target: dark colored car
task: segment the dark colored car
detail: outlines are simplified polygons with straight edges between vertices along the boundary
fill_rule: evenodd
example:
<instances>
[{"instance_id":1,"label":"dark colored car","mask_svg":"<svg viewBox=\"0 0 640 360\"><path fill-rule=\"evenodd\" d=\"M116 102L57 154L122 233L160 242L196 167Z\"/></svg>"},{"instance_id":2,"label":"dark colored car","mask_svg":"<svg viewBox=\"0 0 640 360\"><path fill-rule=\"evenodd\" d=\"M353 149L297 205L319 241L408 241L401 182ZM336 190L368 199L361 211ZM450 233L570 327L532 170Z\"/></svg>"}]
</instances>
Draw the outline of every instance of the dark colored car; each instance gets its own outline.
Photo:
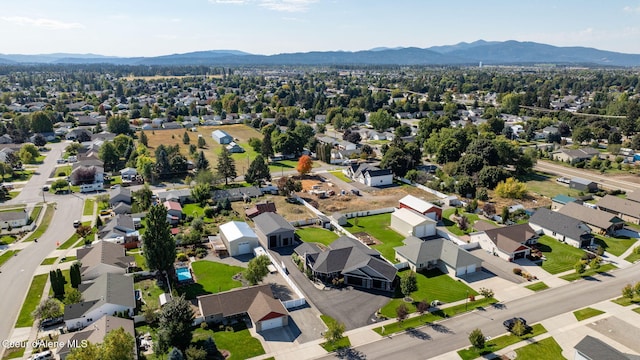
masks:
<instances>
[{"instance_id":1,"label":"dark colored car","mask_svg":"<svg viewBox=\"0 0 640 360\"><path fill-rule=\"evenodd\" d=\"M45 319L41 322L41 326L42 328L46 328L52 326L61 324L64 322L64 318L63 317L60 317L56 318L51 318Z\"/></svg>"},{"instance_id":2,"label":"dark colored car","mask_svg":"<svg viewBox=\"0 0 640 360\"><path fill-rule=\"evenodd\" d=\"M526 328L526 320L520 317L513 317L515 318L508 319L503 322L503 324L508 331L511 331L512 329L518 321L521 322Z\"/></svg>"}]
</instances>

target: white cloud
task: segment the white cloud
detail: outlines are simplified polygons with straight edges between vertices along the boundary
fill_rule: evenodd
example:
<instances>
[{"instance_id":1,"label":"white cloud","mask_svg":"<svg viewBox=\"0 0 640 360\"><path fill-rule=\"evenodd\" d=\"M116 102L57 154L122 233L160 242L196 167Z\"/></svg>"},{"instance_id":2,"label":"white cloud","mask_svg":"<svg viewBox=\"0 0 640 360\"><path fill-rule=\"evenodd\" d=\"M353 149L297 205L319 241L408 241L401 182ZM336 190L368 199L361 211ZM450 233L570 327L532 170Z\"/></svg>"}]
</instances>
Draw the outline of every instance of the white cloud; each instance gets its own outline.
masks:
<instances>
[{"instance_id":1,"label":"white cloud","mask_svg":"<svg viewBox=\"0 0 640 360\"><path fill-rule=\"evenodd\" d=\"M631 13L640 13L640 6L634 7L630 6L626 6L622 9L626 12Z\"/></svg>"},{"instance_id":2,"label":"white cloud","mask_svg":"<svg viewBox=\"0 0 640 360\"><path fill-rule=\"evenodd\" d=\"M62 30L80 28L84 28L83 24L77 23L67 23L52 19L36 18L23 17L17 16L11 17L0 17L1 20L22 26L31 26L49 29L54 30Z\"/></svg>"},{"instance_id":3,"label":"white cloud","mask_svg":"<svg viewBox=\"0 0 640 360\"><path fill-rule=\"evenodd\" d=\"M306 12L311 4L315 3L319 0L261 0L259 4L261 6L271 10L285 12Z\"/></svg>"}]
</instances>

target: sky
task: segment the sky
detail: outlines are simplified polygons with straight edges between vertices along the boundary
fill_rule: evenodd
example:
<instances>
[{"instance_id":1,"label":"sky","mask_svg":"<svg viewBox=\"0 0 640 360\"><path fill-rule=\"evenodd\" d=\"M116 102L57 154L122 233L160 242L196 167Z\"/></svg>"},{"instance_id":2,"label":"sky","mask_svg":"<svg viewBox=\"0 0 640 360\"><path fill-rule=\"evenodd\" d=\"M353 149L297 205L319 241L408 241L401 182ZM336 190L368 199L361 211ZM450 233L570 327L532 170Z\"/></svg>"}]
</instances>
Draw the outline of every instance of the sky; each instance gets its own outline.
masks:
<instances>
[{"instance_id":1,"label":"sky","mask_svg":"<svg viewBox=\"0 0 640 360\"><path fill-rule=\"evenodd\" d=\"M0 54L90 53L112 56L154 56L195 51L230 49L265 55L281 53L336 50L353 51L382 47L415 47L426 48L437 45L452 45L460 42L517 40L536 42L559 46L583 46L618 52L640 54L640 0L540 0L532 1L510 0L467 0L447 1L425 0L55 0L3 0L0 15Z\"/></svg>"}]
</instances>

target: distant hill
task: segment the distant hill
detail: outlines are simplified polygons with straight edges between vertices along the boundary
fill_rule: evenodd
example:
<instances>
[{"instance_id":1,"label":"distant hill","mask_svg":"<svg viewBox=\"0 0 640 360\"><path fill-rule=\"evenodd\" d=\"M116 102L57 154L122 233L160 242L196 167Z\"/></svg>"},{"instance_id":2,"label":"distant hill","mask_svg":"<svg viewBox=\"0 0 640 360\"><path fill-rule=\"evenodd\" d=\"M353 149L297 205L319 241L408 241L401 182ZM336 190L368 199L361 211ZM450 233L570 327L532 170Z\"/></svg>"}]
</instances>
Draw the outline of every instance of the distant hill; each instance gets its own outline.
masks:
<instances>
[{"instance_id":1,"label":"distant hill","mask_svg":"<svg viewBox=\"0 0 640 360\"><path fill-rule=\"evenodd\" d=\"M201 51L152 57L110 57L92 54L44 54L38 55L0 54L0 63L6 64L17 63L93 64L104 63L126 65L310 65L474 65L479 63L495 65L557 64L589 66L608 66L629 67L640 66L640 54L627 54L582 47L559 47L532 42L507 41L497 42L479 40L471 43L462 42L454 45L434 46L426 49L413 47L404 48L400 47L394 48L381 47L360 51L319 51L299 53L287 53L271 55L257 55L235 50L219 50Z\"/></svg>"}]
</instances>

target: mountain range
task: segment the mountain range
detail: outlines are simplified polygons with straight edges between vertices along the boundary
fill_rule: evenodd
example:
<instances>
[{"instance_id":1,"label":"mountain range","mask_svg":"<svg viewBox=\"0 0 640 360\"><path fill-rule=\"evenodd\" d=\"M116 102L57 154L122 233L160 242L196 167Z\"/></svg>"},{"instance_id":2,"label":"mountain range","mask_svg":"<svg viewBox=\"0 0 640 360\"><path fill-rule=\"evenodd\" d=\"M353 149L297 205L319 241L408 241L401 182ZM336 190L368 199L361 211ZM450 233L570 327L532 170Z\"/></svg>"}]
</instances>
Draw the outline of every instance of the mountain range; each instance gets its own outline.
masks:
<instances>
[{"instance_id":1,"label":"mountain range","mask_svg":"<svg viewBox=\"0 0 640 360\"><path fill-rule=\"evenodd\" d=\"M271 55L252 54L236 50L221 50L201 51L152 57L117 57L92 54L77 54L61 53L34 55L8 54L0 54L0 64L94 64L103 63L121 65L203 65L207 66L224 65L405 65L476 65L480 63L488 65L519 65L548 64L590 66L631 67L640 66L640 54L630 54L601 50L585 47L560 47L533 42L505 41L501 42L479 40L474 42L426 48L406 47L387 48L383 47L360 51L318 51L299 53L286 53Z\"/></svg>"}]
</instances>

